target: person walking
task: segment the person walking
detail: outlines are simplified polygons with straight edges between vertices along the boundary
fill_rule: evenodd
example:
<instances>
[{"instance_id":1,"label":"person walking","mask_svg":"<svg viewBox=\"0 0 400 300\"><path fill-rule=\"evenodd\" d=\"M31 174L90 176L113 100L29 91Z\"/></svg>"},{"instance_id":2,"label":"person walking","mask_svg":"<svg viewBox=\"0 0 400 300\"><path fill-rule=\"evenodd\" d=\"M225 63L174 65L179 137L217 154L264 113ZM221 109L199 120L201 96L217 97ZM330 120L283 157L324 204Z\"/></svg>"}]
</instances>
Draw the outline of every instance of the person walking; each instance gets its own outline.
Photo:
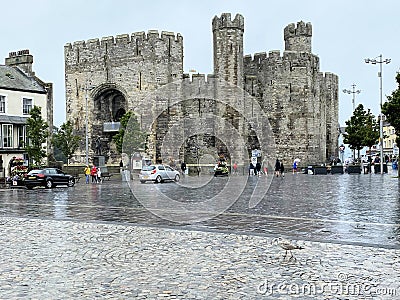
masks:
<instances>
[{"instance_id":1,"label":"person walking","mask_svg":"<svg viewBox=\"0 0 400 300\"><path fill-rule=\"evenodd\" d=\"M256 170L256 175L261 176L261 164L262 163L258 162L256 164L256 168L255 166Z\"/></svg>"},{"instance_id":2,"label":"person walking","mask_svg":"<svg viewBox=\"0 0 400 300\"><path fill-rule=\"evenodd\" d=\"M233 174L237 174L237 166L238 168L237 162L234 162L233 167Z\"/></svg>"},{"instance_id":3,"label":"person walking","mask_svg":"<svg viewBox=\"0 0 400 300\"><path fill-rule=\"evenodd\" d=\"M97 183L97 169L95 165L93 165L91 169L91 175L90 173L92 181L90 182L95 183Z\"/></svg>"},{"instance_id":4,"label":"person walking","mask_svg":"<svg viewBox=\"0 0 400 300\"><path fill-rule=\"evenodd\" d=\"M295 159L293 163L293 174L296 174L297 172L297 160Z\"/></svg>"},{"instance_id":5,"label":"person walking","mask_svg":"<svg viewBox=\"0 0 400 300\"><path fill-rule=\"evenodd\" d=\"M84 172L86 179L86 184L89 184L89 179L91 172L91 170L89 166L87 164L84 170Z\"/></svg>"},{"instance_id":6,"label":"person walking","mask_svg":"<svg viewBox=\"0 0 400 300\"><path fill-rule=\"evenodd\" d=\"M279 167L280 171L280 175L282 178L282 180L285 176L284 171L285 171L283 162L280 162L280 169Z\"/></svg>"},{"instance_id":7,"label":"person walking","mask_svg":"<svg viewBox=\"0 0 400 300\"><path fill-rule=\"evenodd\" d=\"M279 177L280 173L281 164L279 160L280 159L276 159L275 166L275 170L274 168L275 172L275 176L278 177Z\"/></svg>"},{"instance_id":8,"label":"person walking","mask_svg":"<svg viewBox=\"0 0 400 300\"><path fill-rule=\"evenodd\" d=\"M97 179L97 183L101 183L102 181L102 174L101 169L99 166L97 169L97 174L96 174L97 176L96 181Z\"/></svg>"},{"instance_id":9,"label":"person walking","mask_svg":"<svg viewBox=\"0 0 400 300\"><path fill-rule=\"evenodd\" d=\"M182 175L184 175L186 171L186 164L187 163L183 162L182 161L181 166Z\"/></svg>"},{"instance_id":10,"label":"person walking","mask_svg":"<svg viewBox=\"0 0 400 300\"><path fill-rule=\"evenodd\" d=\"M255 168L252 162L250 162L249 169L249 176L254 176L255 174Z\"/></svg>"}]
</instances>

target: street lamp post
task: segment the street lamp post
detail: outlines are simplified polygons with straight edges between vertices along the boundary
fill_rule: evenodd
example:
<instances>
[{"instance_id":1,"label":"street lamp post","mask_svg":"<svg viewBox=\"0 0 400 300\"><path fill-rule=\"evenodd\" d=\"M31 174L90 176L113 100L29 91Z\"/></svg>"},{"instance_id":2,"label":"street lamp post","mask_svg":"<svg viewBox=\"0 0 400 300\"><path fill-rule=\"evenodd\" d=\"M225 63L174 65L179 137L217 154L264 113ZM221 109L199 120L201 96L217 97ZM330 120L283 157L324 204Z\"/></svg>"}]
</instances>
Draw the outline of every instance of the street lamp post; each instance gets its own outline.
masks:
<instances>
[{"instance_id":1,"label":"street lamp post","mask_svg":"<svg viewBox=\"0 0 400 300\"><path fill-rule=\"evenodd\" d=\"M383 174L383 125L382 104L382 65L383 63L388 64L391 62L391 59L382 59L382 54L377 57L378 58L371 59L367 58L366 60L365 58L365 63L370 63L374 65L378 63L380 67L380 72L379 70L378 76L380 79L380 136L379 140L380 152L380 173ZM379 58L379 60L376 59Z\"/></svg>"},{"instance_id":2,"label":"street lamp post","mask_svg":"<svg viewBox=\"0 0 400 300\"><path fill-rule=\"evenodd\" d=\"M343 92L349 94L353 94L352 99L353 111L354 113L355 107L355 94L358 94L362 91L360 90L355 90L356 85L353 82L352 87L352 92L351 90L343 89Z\"/></svg>"},{"instance_id":3,"label":"street lamp post","mask_svg":"<svg viewBox=\"0 0 400 300\"><path fill-rule=\"evenodd\" d=\"M86 149L85 147L86 153L86 166L90 165L89 164L88 155L89 150L88 147L88 90L86 86L85 91L85 100L86 104L85 109L85 143Z\"/></svg>"}]
</instances>

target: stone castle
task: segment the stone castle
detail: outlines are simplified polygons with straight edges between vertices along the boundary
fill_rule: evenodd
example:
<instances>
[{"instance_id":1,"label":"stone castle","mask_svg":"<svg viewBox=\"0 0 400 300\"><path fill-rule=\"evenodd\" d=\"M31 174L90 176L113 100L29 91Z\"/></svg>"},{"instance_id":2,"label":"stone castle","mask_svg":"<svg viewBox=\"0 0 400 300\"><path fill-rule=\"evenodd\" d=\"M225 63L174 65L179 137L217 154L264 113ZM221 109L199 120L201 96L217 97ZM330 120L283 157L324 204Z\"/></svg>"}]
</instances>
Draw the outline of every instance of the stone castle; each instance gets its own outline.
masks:
<instances>
[{"instance_id":1,"label":"stone castle","mask_svg":"<svg viewBox=\"0 0 400 300\"><path fill-rule=\"evenodd\" d=\"M110 164L120 161L111 137L117 132L120 118L129 110L134 110L142 127L149 135L147 153L155 161L165 159L162 152L175 160L193 161L193 149L208 149L200 153L214 157L222 153L229 159L235 159L246 165L253 150L264 147L262 155L270 155L270 159L280 158L289 166L295 157L308 164L324 162L337 153L338 141L338 76L331 73L321 73L319 65L319 57L313 54L311 45L312 27L310 23L289 24L284 30L285 49L282 55L280 51L260 52L252 56L243 54L244 18L238 13L233 20L228 12L212 20L214 55L214 74L209 75L199 74L188 75L183 72L183 37L178 33L151 31L147 33L139 32L77 42L65 44L66 118L73 123L77 134L84 137L87 129L89 144L89 156L101 153ZM177 124L181 124L178 134L183 143L163 145L163 141L168 135L168 131ZM212 127L212 130L204 133L186 127L183 118L201 121L193 127ZM239 134L247 149L248 157L226 141L239 139L234 134ZM83 141L74 161L83 163L85 155L85 142ZM260 112L267 116L269 124L256 127ZM261 142L257 132L265 132L270 142ZM209 113L219 117L216 121L209 118ZM151 119L150 124L142 125ZM227 130L230 125L234 131Z\"/></svg>"}]
</instances>

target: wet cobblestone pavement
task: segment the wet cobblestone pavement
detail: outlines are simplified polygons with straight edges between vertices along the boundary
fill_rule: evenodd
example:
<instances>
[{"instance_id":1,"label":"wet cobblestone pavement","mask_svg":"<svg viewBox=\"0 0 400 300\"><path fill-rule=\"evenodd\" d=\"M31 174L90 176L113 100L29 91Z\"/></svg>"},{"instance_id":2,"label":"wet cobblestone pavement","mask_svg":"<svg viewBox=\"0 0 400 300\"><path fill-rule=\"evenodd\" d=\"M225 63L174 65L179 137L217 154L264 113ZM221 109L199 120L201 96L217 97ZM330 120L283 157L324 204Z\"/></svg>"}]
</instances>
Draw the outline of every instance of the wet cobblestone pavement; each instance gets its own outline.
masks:
<instances>
[{"instance_id":1,"label":"wet cobblestone pavement","mask_svg":"<svg viewBox=\"0 0 400 300\"><path fill-rule=\"evenodd\" d=\"M139 299L287 299L296 297L302 299L398 299L400 295L400 186L398 180L387 175L360 175L316 176L288 174L285 179L274 180L267 195L259 205L251 209L248 205L248 194L258 178L250 178L242 195L226 212L212 219L198 223L181 225L161 219L148 211L135 199L126 183L114 180L95 185L80 183L72 188L39 189L31 191L23 189L0 189L0 299L80 299L84 298ZM144 187L160 189L177 197L191 201L205 197L207 192L180 195L176 183L157 185L149 184ZM293 258L272 241L277 237L283 237L305 248L293 251ZM214 185L223 184L224 178L219 178Z\"/></svg>"}]
</instances>

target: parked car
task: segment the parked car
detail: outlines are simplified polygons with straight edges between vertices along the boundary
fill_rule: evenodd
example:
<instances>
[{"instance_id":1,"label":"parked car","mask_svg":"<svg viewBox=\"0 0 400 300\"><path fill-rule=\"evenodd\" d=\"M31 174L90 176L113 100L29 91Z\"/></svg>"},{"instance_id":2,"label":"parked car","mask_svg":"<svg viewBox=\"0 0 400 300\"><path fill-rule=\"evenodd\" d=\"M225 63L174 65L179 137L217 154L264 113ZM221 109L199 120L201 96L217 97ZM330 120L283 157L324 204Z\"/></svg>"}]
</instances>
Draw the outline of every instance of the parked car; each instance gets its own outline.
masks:
<instances>
[{"instance_id":1,"label":"parked car","mask_svg":"<svg viewBox=\"0 0 400 300\"><path fill-rule=\"evenodd\" d=\"M48 188L52 188L58 185L66 185L69 187L75 186L75 180L74 176L66 174L59 169L55 168L45 168L43 169L39 169L31 170L26 176L24 182L25 186L29 189L33 189L34 187L41 186Z\"/></svg>"},{"instance_id":2,"label":"parked car","mask_svg":"<svg viewBox=\"0 0 400 300\"><path fill-rule=\"evenodd\" d=\"M214 175L215 177L220 176L228 176L229 174L229 170L225 162L219 162L214 168Z\"/></svg>"},{"instance_id":3,"label":"parked car","mask_svg":"<svg viewBox=\"0 0 400 300\"><path fill-rule=\"evenodd\" d=\"M159 165L155 165L143 166L139 174L139 179L141 183L145 183L147 181L153 181L156 183L160 183L167 180L172 181L178 182L180 179L180 173L176 170L167 165L157 164Z\"/></svg>"}]
</instances>

